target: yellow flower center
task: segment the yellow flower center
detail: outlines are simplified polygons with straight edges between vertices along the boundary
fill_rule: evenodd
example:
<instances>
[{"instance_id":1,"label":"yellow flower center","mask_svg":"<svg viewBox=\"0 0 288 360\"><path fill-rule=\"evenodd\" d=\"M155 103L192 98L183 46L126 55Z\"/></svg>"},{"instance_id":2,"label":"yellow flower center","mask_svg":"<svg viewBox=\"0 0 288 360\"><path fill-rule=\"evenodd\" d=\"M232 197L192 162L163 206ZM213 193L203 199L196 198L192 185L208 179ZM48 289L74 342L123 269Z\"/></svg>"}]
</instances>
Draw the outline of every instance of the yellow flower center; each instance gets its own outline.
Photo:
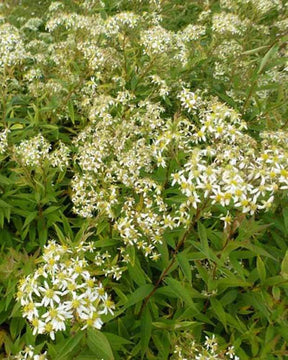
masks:
<instances>
[{"instance_id":1,"label":"yellow flower center","mask_svg":"<svg viewBox=\"0 0 288 360\"><path fill-rule=\"evenodd\" d=\"M54 290L52 289L47 289L45 295L47 298L52 299L54 295Z\"/></svg>"}]
</instances>

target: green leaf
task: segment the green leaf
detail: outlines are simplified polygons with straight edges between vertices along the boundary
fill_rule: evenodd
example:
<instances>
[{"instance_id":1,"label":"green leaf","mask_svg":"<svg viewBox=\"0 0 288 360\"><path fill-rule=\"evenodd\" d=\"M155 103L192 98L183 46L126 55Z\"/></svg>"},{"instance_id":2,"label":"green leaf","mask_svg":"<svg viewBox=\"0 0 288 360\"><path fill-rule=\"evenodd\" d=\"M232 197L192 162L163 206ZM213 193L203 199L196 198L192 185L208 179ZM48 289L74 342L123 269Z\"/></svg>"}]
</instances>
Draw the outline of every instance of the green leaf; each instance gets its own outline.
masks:
<instances>
[{"instance_id":1,"label":"green leaf","mask_svg":"<svg viewBox=\"0 0 288 360\"><path fill-rule=\"evenodd\" d=\"M148 347L151 336L152 330L152 318L148 306L146 306L142 314L141 319L140 333L141 337L140 340L141 346L141 350L142 358L144 358L145 353Z\"/></svg>"},{"instance_id":2,"label":"green leaf","mask_svg":"<svg viewBox=\"0 0 288 360\"><path fill-rule=\"evenodd\" d=\"M48 208L43 211L43 216L47 216L47 215L60 209L62 207L58 206L52 206Z\"/></svg>"},{"instance_id":3,"label":"green leaf","mask_svg":"<svg viewBox=\"0 0 288 360\"><path fill-rule=\"evenodd\" d=\"M269 46L265 45L267 46L261 46L254 49L249 50L242 53L242 55L251 55L256 53L262 50L267 48Z\"/></svg>"},{"instance_id":4,"label":"green leaf","mask_svg":"<svg viewBox=\"0 0 288 360\"><path fill-rule=\"evenodd\" d=\"M266 278L266 272L265 265L263 261L259 255L257 258L257 269L261 282L264 282Z\"/></svg>"},{"instance_id":5,"label":"green leaf","mask_svg":"<svg viewBox=\"0 0 288 360\"><path fill-rule=\"evenodd\" d=\"M3 200L0 199L0 208L12 208L12 206Z\"/></svg>"},{"instance_id":6,"label":"green leaf","mask_svg":"<svg viewBox=\"0 0 288 360\"><path fill-rule=\"evenodd\" d=\"M276 260L275 257L274 257L270 254L264 249L259 246L249 243L244 243L243 242L242 247L244 247L255 253L256 255L260 255L271 258L271 259Z\"/></svg>"},{"instance_id":7,"label":"green leaf","mask_svg":"<svg viewBox=\"0 0 288 360\"><path fill-rule=\"evenodd\" d=\"M118 241L117 240L109 239L102 239L104 240L99 240L94 242L94 246L97 247L101 247L99 248L112 246L114 245L117 245L118 243Z\"/></svg>"},{"instance_id":8,"label":"green leaf","mask_svg":"<svg viewBox=\"0 0 288 360\"><path fill-rule=\"evenodd\" d=\"M192 321L180 321L164 319L162 321L154 322L151 324L155 327L163 330L163 329L171 331L172 330L181 329L190 328L193 326L200 326L201 324L200 322Z\"/></svg>"},{"instance_id":9,"label":"green leaf","mask_svg":"<svg viewBox=\"0 0 288 360\"><path fill-rule=\"evenodd\" d=\"M48 354L50 358L55 359L56 359L57 355L57 350L55 345L53 344L49 344L49 343L47 344L48 350Z\"/></svg>"},{"instance_id":10,"label":"green leaf","mask_svg":"<svg viewBox=\"0 0 288 360\"><path fill-rule=\"evenodd\" d=\"M190 293L188 289L183 286L180 282L172 278L167 278L165 281L170 289L173 291L178 298L183 300L186 304L193 308L197 313L198 311L193 301Z\"/></svg>"},{"instance_id":11,"label":"green leaf","mask_svg":"<svg viewBox=\"0 0 288 360\"><path fill-rule=\"evenodd\" d=\"M14 182L12 181L8 178L2 175L0 175L0 184L7 185L11 184Z\"/></svg>"},{"instance_id":12,"label":"green leaf","mask_svg":"<svg viewBox=\"0 0 288 360\"><path fill-rule=\"evenodd\" d=\"M226 325L227 327L227 321L225 311L221 303L216 298L212 297L211 296L210 301L211 305L213 310L214 310L216 316L221 322L224 326L226 331L227 331Z\"/></svg>"},{"instance_id":13,"label":"green leaf","mask_svg":"<svg viewBox=\"0 0 288 360\"><path fill-rule=\"evenodd\" d=\"M252 283L245 281L242 280L235 277L231 277L229 278L225 278L217 280L217 288L222 287L226 288L231 287L248 287L252 286Z\"/></svg>"},{"instance_id":14,"label":"green leaf","mask_svg":"<svg viewBox=\"0 0 288 360\"><path fill-rule=\"evenodd\" d=\"M205 226L201 223L199 221L198 226L198 234L200 239L201 247L203 251L203 253L209 257L209 247L206 230Z\"/></svg>"},{"instance_id":15,"label":"green leaf","mask_svg":"<svg viewBox=\"0 0 288 360\"><path fill-rule=\"evenodd\" d=\"M282 277L286 280L288 280L288 250L287 250L283 260L281 264L281 273Z\"/></svg>"},{"instance_id":16,"label":"green leaf","mask_svg":"<svg viewBox=\"0 0 288 360\"><path fill-rule=\"evenodd\" d=\"M179 265L184 275L189 282L193 281L192 280L192 278L191 267L189 261L187 257L187 254L183 252L179 253L178 253L176 257Z\"/></svg>"},{"instance_id":17,"label":"green leaf","mask_svg":"<svg viewBox=\"0 0 288 360\"><path fill-rule=\"evenodd\" d=\"M264 300L263 295L257 292L246 292L248 293L242 295L242 298L246 304L246 306L250 306L249 307L253 306L255 310L257 310L267 318L265 319L269 319L270 317L270 310L267 303Z\"/></svg>"},{"instance_id":18,"label":"green leaf","mask_svg":"<svg viewBox=\"0 0 288 360\"><path fill-rule=\"evenodd\" d=\"M106 333L104 333L109 342L110 343L113 350L120 350L123 345L127 345L132 344L132 342L121 336L116 335L112 333L104 332Z\"/></svg>"},{"instance_id":19,"label":"green leaf","mask_svg":"<svg viewBox=\"0 0 288 360\"><path fill-rule=\"evenodd\" d=\"M108 223L104 221L103 221L98 224L97 225L97 229L96 234L99 235L107 228L109 227L109 223Z\"/></svg>"},{"instance_id":20,"label":"green leaf","mask_svg":"<svg viewBox=\"0 0 288 360\"><path fill-rule=\"evenodd\" d=\"M66 240L64 235L60 228L59 228L55 223L53 224L58 237L62 243L65 243L65 239Z\"/></svg>"},{"instance_id":21,"label":"green leaf","mask_svg":"<svg viewBox=\"0 0 288 360\"><path fill-rule=\"evenodd\" d=\"M69 338L70 339L65 339L65 340L61 346L59 346L60 344L56 347L59 349L57 353L57 358L56 356L55 360L62 360L67 359L67 356L72 353L72 352L74 349L79 343L83 337L85 332L79 331L76 335ZM70 355L69 358L71 358Z\"/></svg>"},{"instance_id":22,"label":"green leaf","mask_svg":"<svg viewBox=\"0 0 288 360\"><path fill-rule=\"evenodd\" d=\"M264 284L262 285L267 286L279 286L286 282L286 281L283 277L279 275L280 276L276 276L270 277L266 279Z\"/></svg>"},{"instance_id":23,"label":"green leaf","mask_svg":"<svg viewBox=\"0 0 288 360\"><path fill-rule=\"evenodd\" d=\"M136 291L130 295L127 302L124 307L126 308L130 307L135 304L141 301L153 290L154 286L150 284L146 284L136 289Z\"/></svg>"},{"instance_id":24,"label":"green leaf","mask_svg":"<svg viewBox=\"0 0 288 360\"><path fill-rule=\"evenodd\" d=\"M114 356L109 342L104 334L100 331L92 328L88 328L87 333L87 344L89 348L99 359L108 360L114 360Z\"/></svg>"},{"instance_id":25,"label":"green leaf","mask_svg":"<svg viewBox=\"0 0 288 360\"><path fill-rule=\"evenodd\" d=\"M13 317L10 322L10 326L9 328L12 340L15 340L17 336L21 333L21 331L25 325L25 321L23 318L19 317Z\"/></svg>"},{"instance_id":26,"label":"green leaf","mask_svg":"<svg viewBox=\"0 0 288 360\"><path fill-rule=\"evenodd\" d=\"M279 301L281 296L281 291L279 287L275 286L273 286L272 289L272 294L273 298L277 301Z\"/></svg>"},{"instance_id":27,"label":"green leaf","mask_svg":"<svg viewBox=\"0 0 288 360\"><path fill-rule=\"evenodd\" d=\"M69 116L74 126L75 123L75 115L73 103L71 100L68 102L68 106Z\"/></svg>"},{"instance_id":28,"label":"green leaf","mask_svg":"<svg viewBox=\"0 0 288 360\"><path fill-rule=\"evenodd\" d=\"M40 245L43 246L46 244L48 236L47 226L45 220L45 218L40 218L38 221L37 225L37 229L39 240Z\"/></svg>"},{"instance_id":29,"label":"green leaf","mask_svg":"<svg viewBox=\"0 0 288 360\"><path fill-rule=\"evenodd\" d=\"M22 230L23 229L26 227L37 217L38 213L39 212L35 211L31 213L26 217Z\"/></svg>"},{"instance_id":30,"label":"green leaf","mask_svg":"<svg viewBox=\"0 0 288 360\"><path fill-rule=\"evenodd\" d=\"M264 69L269 60L270 60L277 51L278 49L278 45L276 44L270 48L267 52L263 58L261 62L257 73L258 75L263 72Z\"/></svg>"},{"instance_id":31,"label":"green leaf","mask_svg":"<svg viewBox=\"0 0 288 360\"><path fill-rule=\"evenodd\" d=\"M136 264L135 262L133 267L132 264L128 263L127 266L128 271L131 278L138 286L146 285L145 274L144 272L138 263L137 261Z\"/></svg>"},{"instance_id":32,"label":"green leaf","mask_svg":"<svg viewBox=\"0 0 288 360\"><path fill-rule=\"evenodd\" d=\"M288 231L288 208L286 207L285 207L282 212L283 213L284 223L286 231L287 233Z\"/></svg>"},{"instance_id":33,"label":"green leaf","mask_svg":"<svg viewBox=\"0 0 288 360\"><path fill-rule=\"evenodd\" d=\"M169 358L170 348L171 348L170 339L168 331L162 331L157 334L153 336L153 341L156 347L159 352L158 358L162 360L166 360Z\"/></svg>"},{"instance_id":34,"label":"green leaf","mask_svg":"<svg viewBox=\"0 0 288 360\"><path fill-rule=\"evenodd\" d=\"M31 327L27 325L25 331L26 329L24 337L26 343L30 344L34 346L35 344L36 337L33 334Z\"/></svg>"},{"instance_id":35,"label":"green leaf","mask_svg":"<svg viewBox=\"0 0 288 360\"><path fill-rule=\"evenodd\" d=\"M4 227L4 214L1 210L0 215L0 228L3 229Z\"/></svg>"}]
</instances>

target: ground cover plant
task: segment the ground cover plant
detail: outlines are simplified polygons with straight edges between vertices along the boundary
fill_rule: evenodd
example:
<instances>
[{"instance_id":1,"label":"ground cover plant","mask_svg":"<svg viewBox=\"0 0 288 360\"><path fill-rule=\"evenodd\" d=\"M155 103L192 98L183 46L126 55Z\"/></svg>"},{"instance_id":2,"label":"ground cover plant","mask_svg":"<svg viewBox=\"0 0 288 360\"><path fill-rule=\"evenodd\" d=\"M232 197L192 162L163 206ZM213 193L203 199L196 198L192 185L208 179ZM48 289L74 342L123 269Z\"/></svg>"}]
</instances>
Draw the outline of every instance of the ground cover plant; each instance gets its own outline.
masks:
<instances>
[{"instance_id":1,"label":"ground cover plant","mask_svg":"<svg viewBox=\"0 0 288 360\"><path fill-rule=\"evenodd\" d=\"M111 359L187 360L216 359L288 359L288 306L288 210L287 51L288 3L284 0L39 0L4 0L0 5L0 247L0 359L66 360Z\"/></svg>"}]
</instances>

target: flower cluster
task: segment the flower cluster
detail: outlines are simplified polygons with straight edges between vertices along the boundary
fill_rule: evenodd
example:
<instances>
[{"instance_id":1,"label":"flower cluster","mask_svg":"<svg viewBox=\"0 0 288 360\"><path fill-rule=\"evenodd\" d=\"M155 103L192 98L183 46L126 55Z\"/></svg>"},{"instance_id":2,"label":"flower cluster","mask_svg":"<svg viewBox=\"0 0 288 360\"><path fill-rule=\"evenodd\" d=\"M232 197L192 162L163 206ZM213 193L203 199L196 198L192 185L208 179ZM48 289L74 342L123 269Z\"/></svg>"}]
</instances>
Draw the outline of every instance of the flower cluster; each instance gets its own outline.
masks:
<instances>
[{"instance_id":1,"label":"flower cluster","mask_svg":"<svg viewBox=\"0 0 288 360\"><path fill-rule=\"evenodd\" d=\"M6 129L0 132L0 155L5 153L7 149L8 145L8 136L9 130Z\"/></svg>"},{"instance_id":2,"label":"flower cluster","mask_svg":"<svg viewBox=\"0 0 288 360\"><path fill-rule=\"evenodd\" d=\"M6 66L11 66L19 64L23 62L28 56L28 54L25 49L23 41L17 28L13 26L8 23L3 23L5 24L0 24L0 69Z\"/></svg>"},{"instance_id":3,"label":"flower cluster","mask_svg":"<svg viewBox=\"0 0 288 360\"><path fill-rule=\"evenodd\" d=\"M220 347L214 334L210 337L205 335L205 340L204 345L196 343L191 334L187 332L178 337L174 352L172 359L177 360L235 360L239 360L239 356L235 355L234 347L230 346L225 349Z\"/></svg>"},{"instance_id":4,"label":"flower cluster","mask_svg":"<svg viewBox=\"0 0 288 360\"><path fill-rule=\"evenodd\" d=\"M115 68L119 65L119 60L117 60L117 53L114 48L108 47L100 47L96 44L89 42L83 42L78 44L78 49L82 52L84 57L88 62L89 68L95 71L98 71L108 66L111 70Z\"/></svg>"},{"instance_id":5,"label":"flower cluster","mask_svg":"<svg viewBox=\"0 0 288 360\"><path fill-rule=\"evenodd\" d=\"M24 29L28 29L32 31L38 31L38 28L42 25L43 21L42 19L38 18L30 18L23 26L22 28Z\"/></svg>"},{"instance_id":6,"label":"flower cluster","mask_svg":"<svg viewBox=\"0 0 288 360\"><path fill-rule=\"evenodd\" d=\"M60 141L58 145L58 148L53 151L50 155L49 159L52 166L59 169L63 172L64 168L69 166L70 155L71 151L69 147L64 144Z\"/></svg>"},{"instance_id":7,"label":"flower cluster","mask_svg":"<svg viewBox=\"0 0 288 360\"><path fill-rule=\"evenodd\" d=\"M250 1L253 7L255 7L257 11L258 11L262 14L264 14L272 10L276 10L280 11L283 7L282 2L281 0L252 0L254 1Z\"/></svg>"},{"instance_id":8,"label":"flower cluster","mask_svg":"<svg viewBox=\"0 0 288 360\"><path fill-rule=\"evenodd\" d=\"M49 142L40 134L28 140L22 141L19 145L15 146L15 155L25 166L40 167L43 161L48 158L48 156L51 146Z\"/></svg>"},{"instance_id":9,"label":"flower cluster","mask_svg":"<svg viewBox=\"0 0 288 360\"><path fill-rule=\"evenodd\" d=\"M212 36L216 45L216 50L213 46L213 51L217 58L214 61L214 70L213 77L226 83L227 93L234 101L240 104L246 99L245 84L250 81L251 72L246 69L250 67L251 71L255 70L258 65L249 62L250 53L245 40L248 30L251 39L256 38L259 32L267 37L267 40L271 35L271 31L277 30L280 37L287 27L284 4L279 0L259 0L255 1L247 0L240 1L236 0L221 0L220 3L221 12L212 14L211 18L212 24ZM287 74L283 66L279 65L275 64L271 69L264 70L259 78L258 87L250 101L255 101L268 98L273 101L274 94L277 88L272 86L273 83L281 83L287 81ZM235 78L241 79L241 85L231 89L231 84ZM282 50L277 52L275 57L281 57L285 56ZM268 16L266 20L270 19L269 23L263 20L269 12L272 16L271 20ZM255 42L254 49L263 44ZM257 54L251 53L252 58ZM247 54L244 50L248 50Z\"/></svg>"},{"instance_id":10,"label":"flower cluster","mask_svg":"<svg viewBox=\"0 0 288 360\"><path fill-rule=\"evenodd\" d=\"M103 323L102 315L109 313L113 314L114 304L104 289L102 283L90 275L89 268L90 262L86 259L87 253L93 253L94 247L92 243L89 244L81 243L73 248L58 244L54 241L50 241L47 246L45 246L43 255L41 259L43 263L35 272L29 275L20 282L18 288L17 299L21 304L23 312L23 316L30 322L33 328L33 334L49 334L51 339L55 340L55 332L64 330L75 323L79 324L82 330L89 327L100 329Z\"/></svg>"},{"instance_id":11,"label":"flower cluster","mask_svg":"<svg viewBox=\"0 0 288 360\"><path fill-rule=\"evenodd\" d=\"M199 106L199 99L201 102L201 99L193 92L186 88L183 88L181 92L179 93L178 98L180 99L182 107L183 106L189 112L190 112L198 108Z\"/></svg>"},{"instance_id":12,"label":"flower cluster","mask_svg":"<svg viewBox=\"0 0 288 360\"><path fill-rule=\"evenodd\" d=\"M50 143L40 134L36 136L27 140L22 141L19 145L14 146L14 153L17 160L23 165L29 167L41 168L45 160L50 163L53 167L57 167L61 171L69 165L69 159L70 149L60 141L58 148L51 152L52 147Z\"/></svg>"},{"instance_id":13,"label":"flower cluster","mask_svg":"<svg viewBox=\"0 0 288 360\"><path fill-rule=\"evenodd\" d=\"M116 35L120 32L124 32L130 29L131 30L137 27L140 20L140 16L135 14L131 12L122 12L114 16L108 18L105 23L104 28L105 34L110 37L112 37Z\"/></svg>"},{"instance_id":14,"label":"flower cluster","mask_svg":"<svg viewBox=\"0 0 288 360\"><path fill-rule=\"evenodd\" d=\"M50 32L52 32L62 26L66 29L72 29L70 28L80 29L87 28L90 24L91 26L90 18L88 17L83 16L76 13L69 13L59 12L56 17L51 17L47 23L46 24L46 29Z\"/></svg>"},{"instance_id":15,"label":"flower cluster","mask_svg":"<svg viewBox=\"0 0 288 360\"><path fill-rule=\"evenodd\" d=\"M174 37L175 37L173 33L165 29L159 25L158 25L142 32L141 37L141 42L144 49L144 53L151 57L168 53L171 49L173 45Z\"/></svg>"},{"instance_id":16,"label":"flower cluster","mask_svg":"<svg viewBox=\"0 0 288 360\"><path fill-rule=\"evenodd\" d=\"M13 360L47 360L46 353L47 352L45 352L41 354L36 354L35 348L31 345L29 345L25 347L24 350L20 351L18 354L13 357Z\"/></svg>"},{"instance_id":17,"label":"flower cluster","mask_svg":"<svg viewBox=\"0 0 288 360\"><path fill-rule=\"evenodd\" d=\"M228 210L227 214L220 215L226 229L233 221L233 210L252 215L257 211L270 209L277 191L287 189L287 151L282 144L273 145L273 138L285 139L285 132L280 136L271 132L262 134L265 139L260 145L246 133L247 126L238 113L215 98L206 98L198 92L193 92L183 87L178 96L184 114L175 116L173 120L162 118L162 108L157 104L148 102L136 104L134 98L129 96L122 100L129 111L129 119L124 116L120 119L111 115L113 108L119 105L118 98L109 97L103 98L94 105L91 116L94 125L88 125L74 141L77 151L76 160L82 172L75 175L72 182L74 211L81 216L91 217L96 213L104 214L113 220L114 227L126 247L135 246L143 251L145 256L155 260L160 256L156 249L161 242L166 229L172 230L180 226L188 226L195 211L203 204L220 204ZM165 168L169 171L172 150L175 156L180 153L185 154L185 160L179 169L165 179L184 196L173 204L173 197L166 199L163 192L163 185L148 175L156 168ZM159 77L152 76L152 81L162 86L166 86ZM186 118L185 112L192 116L193 120Z\"/></svg>"},{"instance_id":18,"label":"flower cluster","mask_svg":"<svg viewBox=\"0 0 288 360\"><path fill-rule=\"evenodd\" d=\"M246 28L246 24L235 14L223 12L213 15L212 25L212 29L215 33L227 35L228 34L236 35L237 34L241 35L245 30Z\"/></svg>"},{"instance_id":19,"label":"flower cluster","mask_svg":"<svg viewBox=\"0 0 288 360\"><path fill-rule=\"evenodd\" d=\"M215 99L207 102L199 100L196 106L195 95L185 91L185 97L181 93L180 98L184 107L189 111L198 107L199 127L195 127L193 131L186 131L187 137L186 141L196 145L189 150L190 158L181 170L176 173L172 174L172 184L178 184L182 192L196 209L202 198L209 198L214 203L218 203L225 207L233 207L244 213L254 214L259 209L269 209L272 205L275 193L280 189L287 190L287 147L282 145L277 147L271 142L279 134L271 132L263 134L264 140L259 148L256 142L244 132L246 125L235 111L220 103Z\"/></svg>"},{"instance_id":20,"label":"flower cluster","mask_svg":"<svg viewBox=\"0 0 288 360\"><path fill-rule=\"evenodd\" d=\"M158 75L151 75L151 82L154 84L159 86L159 94L161 97L165 97L165 96L169 95L169 90L170 92L168 85L167 87L166 81L161 79Z\"/></svg>"},{"instance_id":21,"label":"flower cluster","mask_svg":"<svg viewBox=\"0 0 288 360\"><path fill-rule=\"evenodd\" d=\"M159 105L148 102L139 103L130 114L129 118L115 119L107 112L110 103L115 104L117 99L110 99L107 107L102 100L102 110L97 111L93 125L87 127L75 140L77 151L76 161L81 169L81 174L76 174L72 182L73 193L72 198L75 212L84 217L92 217L94 213L104 214L115 221L114 228L118 233L126 246L135 245L144 251L145 255L156 259L158 256L155 250L156 243L160 243L166 227L176 226L176 222L171 219L167 212L167 207L161 195L162 190L158 183L150 178L141 176L141 169L151 173L153 169L155 149L144 138L155 134L156 139L161 132L163 122L160 116L163 110ZM126 197L121 196L123 187L130 190ZM119 214L119 204L122 208Z\"/></svg>"},{"instance_id":22,"label":"flower cluster","mask_svg":"<svg viewBox=\"0 0 288 360\"><path fill-rule=\"evenodd\" d=\"M202 25L196 25L188 24L184 29L179 32L178 33L179 38L183 41L186 42L191 42L197 40L206 34L206 27Z\"/></svg>"},{"instance_id":23,"label":"flower cluster","mask_svg":"<svg viewBox=\"0 0 288 360\"><path fill-rule=\"evenodd\" d=\"M52 13L55 12L59 11L59 10L64 8L64 7L63 3L62 3L58 1L53 1L50 5L48 9L48 12Z\"/></svg>"}]
</instances>

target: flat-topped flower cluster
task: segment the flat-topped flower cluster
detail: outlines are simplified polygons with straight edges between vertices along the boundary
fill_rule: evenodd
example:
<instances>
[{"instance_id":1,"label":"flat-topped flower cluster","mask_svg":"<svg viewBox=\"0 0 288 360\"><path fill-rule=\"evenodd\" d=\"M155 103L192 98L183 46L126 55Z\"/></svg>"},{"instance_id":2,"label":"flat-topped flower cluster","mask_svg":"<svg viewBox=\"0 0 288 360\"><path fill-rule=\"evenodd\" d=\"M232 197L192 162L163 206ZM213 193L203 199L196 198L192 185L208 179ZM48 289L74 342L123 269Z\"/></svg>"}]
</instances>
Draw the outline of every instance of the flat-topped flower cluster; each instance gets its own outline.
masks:
<instances>
[{"instance_id":1,"label":"flat-topped flower cluster","mask_svg":"<svg viewBox=\"0 0 288 360\"><path fill-rule=\"evenodd\" d=\"M198 119L198 124L187 138L187 142L196 144L187 152L191 153L190 158L181 170L173 174L173 182L179 185L183 194L193 199L195 209L201 196L198 191L203 192L203 197L212 199L212 203L218 203L225 207L231 207L238 208L240 212L252 214L261 209L269 209L272 205L275 193L279 190L286 190L288 185L287 170L287 144L282 140L285 136L283 131L259 133L264 140L258 143L244 131L248 128L238 113L221 103L216 99L212 99L208 102L202 101L194 94L184 89L180 97L182 104L187 110L195 113ZM276 141L282 145L278 147Z\"/></svg>"},{"instance_id":2,"label":"flat-topped flower cluster","mask_svg":"<svg viewBox=\"0 0 288 360\"><path fill-rule=\"evenodd\" d=\"M5 67L10 67L21 63L28 58L29 54L25 49L23 40L18 29L10 24L6 23L2 24L0 23L0 71L1 73Z\"/></svg>"},{"instance_id":3,"label":"flat-topped flower cluster","mask_svg":"<svg viewBox=\"0 0 288 360\"><path fill-rule=\"evenodd\" d=\"M89 268L90 263L86 258L87 253L93 253L94 249L93 244L89 244L81 243L73 248L58 244L54 241L50 241L44 249L43 255L40 260L43 264L20 282L17 295L17 299L21 304L23 312L23 316L29 321L33 329L33 334L49 334L53 341L55 338L55 332L62 331L76 323L82 329L89 327L100 329L103 323L101 316L108 313L113 314L114 304L105 290L101 282L94 277L90 275Z\"/></svg>"},{"instance_id":4,"label":"flat-topped flower cluster","mask_svg":"<svg viewBox=\"0 0 288 360\"><path fill-rule=\"evenodd\" d=\"M61 171L69 165L70 155L70 149L60 141L57 148L53 151L50 143L40 134L27 140L22 141L19 145L14 146L13 151L16 160L25 166L31 168L40 168L44 166L46 162L57 168Z\"/></svg>"},{"instance_id":5,"label":"flat-topped flower cluster","mask_svg":"<svg viewBox=\"0 0 288 360\"><path fill-rule=\"evenodd\" d=\"M214 334L210 337L205 335L205 341L203 345L196 343L190 333L186 331L181 334L177 340L177 345L176 343L174 354L172 357L173 360L236 360L240 360L236 354L233 346L229 346L224 349L220 347L216 338Z\"/></svg>"},{"instance_id":6,"label":"flat-topped flower cluster","mask_svg":"<svg viewBox=\"0 0 288 360\"><path fill-rule=\"evenodd\" d=\"M118 231L125 245L135 245L152 259L158 259L157 244L161 244L165 230L188 225L197 209L205 202L210 205L219 204L229 211L222 219L225 227L233 221L233 210L250 216L259 211L271 209L276 193L287 189L288 182L287 169L287 145L284 140L286 132L262 132L263 141L258 142L247 134L247 125L241 118L240 114L217 99L206 97L183 88L178 95L183 111L172 119L166 119L162 117L163 110L158 103L136 103L133 99L125 105L129 109L129 119L113 117L106 105L93 121L74 141L77 149L76 160L81 170L72 181L74 209L81 216L90 217L99 212L105 214L114 221L114 229ZM182 201L173 202L173 197L165 195L165 187L169 184L170 190L174 189L182 194ZM151 174L158 168L162 168L167 174L166 184L156 179ZM169 168L181 155L177 171L169 172ZM110 104L118 104L111 97Z\"/></svg>"}]
</instances>

